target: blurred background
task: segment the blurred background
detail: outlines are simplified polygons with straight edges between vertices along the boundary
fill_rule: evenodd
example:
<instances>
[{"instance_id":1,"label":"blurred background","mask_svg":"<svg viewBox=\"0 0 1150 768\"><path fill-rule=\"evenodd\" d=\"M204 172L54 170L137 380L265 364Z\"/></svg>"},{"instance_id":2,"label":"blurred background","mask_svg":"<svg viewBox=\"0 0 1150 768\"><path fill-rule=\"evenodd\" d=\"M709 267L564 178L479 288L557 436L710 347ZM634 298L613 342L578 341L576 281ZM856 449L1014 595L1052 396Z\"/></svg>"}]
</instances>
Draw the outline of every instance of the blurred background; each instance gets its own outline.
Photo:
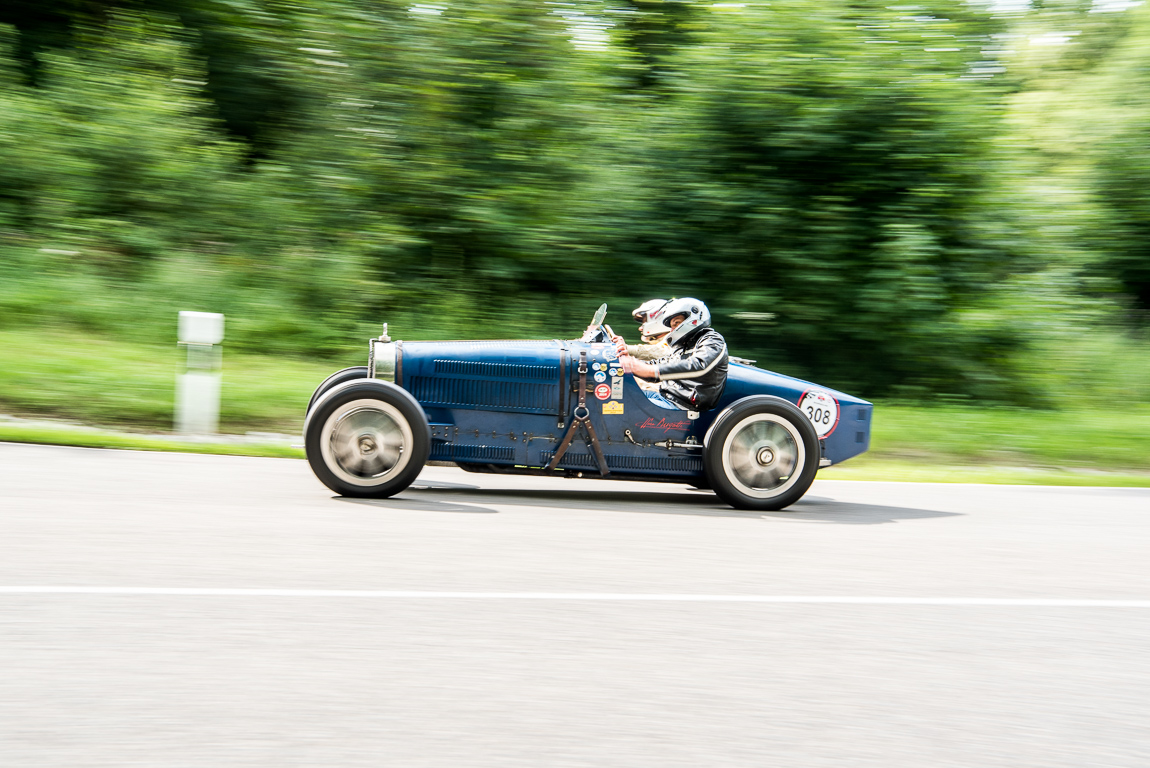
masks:
<instances>
[{"instance_id":1,"label":"blurred background","mask_svg":"<svg viewBox=\"0 0 1150 768\"><path fill-rule=\"evenodd\" d=\"M178 310L225 313L223 429L297 431L311 390L332 370L366 361L366 339L386 320L398 339L575 337L601 301L610 303L608 322L634 336L628 311L649 297L693 295L707 302L732 351L769 368L880 401L873 452L879 458L1150 471L1150 7L1116 2L763 3L632 0L389 2L385 0L5 0L0 6L0 411L148 431L171 430Z\"/></svg>"}]
</instances>

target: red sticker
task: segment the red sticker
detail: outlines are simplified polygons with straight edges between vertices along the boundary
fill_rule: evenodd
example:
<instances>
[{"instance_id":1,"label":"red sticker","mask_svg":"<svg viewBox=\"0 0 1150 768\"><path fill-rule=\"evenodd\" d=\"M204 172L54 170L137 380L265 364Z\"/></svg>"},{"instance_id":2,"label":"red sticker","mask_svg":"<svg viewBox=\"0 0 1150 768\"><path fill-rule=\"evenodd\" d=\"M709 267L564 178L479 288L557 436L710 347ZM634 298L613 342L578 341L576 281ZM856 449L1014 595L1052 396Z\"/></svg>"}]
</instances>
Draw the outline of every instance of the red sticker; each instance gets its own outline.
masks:
<instances>
[{"instance_id":1,"label":"red sticker","mask_svg":"<svg viewBox=\"0 0 1150 768\"><path fill-rule=\"evenodd\" d=\"M601 400L606 400L610 398L611 392L611 388L607 383L596 385L595 392L596 397Z\"/></svg>"}]
</instances>

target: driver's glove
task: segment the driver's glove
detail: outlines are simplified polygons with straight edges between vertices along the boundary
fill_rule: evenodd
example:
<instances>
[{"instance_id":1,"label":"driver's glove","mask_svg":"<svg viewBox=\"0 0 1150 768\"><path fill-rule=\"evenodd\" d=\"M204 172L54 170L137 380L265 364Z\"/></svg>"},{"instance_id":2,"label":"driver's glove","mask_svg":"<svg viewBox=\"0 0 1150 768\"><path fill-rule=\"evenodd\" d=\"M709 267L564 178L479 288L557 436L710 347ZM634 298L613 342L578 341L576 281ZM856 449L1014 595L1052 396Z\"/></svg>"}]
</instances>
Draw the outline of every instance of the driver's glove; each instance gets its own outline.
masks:
<instances>
[{"instance_id":1,"label":"driver's glove","mask_svg":"<svg viewBox=\"0 0 1150 768\"><path fill-rule=\"evenodd\" d=\"M616 346L616 351L620 358L627 356L629 354L626 343L622 336L616 335L611 338L611 340Z\"/></svg>"}]
</instances>

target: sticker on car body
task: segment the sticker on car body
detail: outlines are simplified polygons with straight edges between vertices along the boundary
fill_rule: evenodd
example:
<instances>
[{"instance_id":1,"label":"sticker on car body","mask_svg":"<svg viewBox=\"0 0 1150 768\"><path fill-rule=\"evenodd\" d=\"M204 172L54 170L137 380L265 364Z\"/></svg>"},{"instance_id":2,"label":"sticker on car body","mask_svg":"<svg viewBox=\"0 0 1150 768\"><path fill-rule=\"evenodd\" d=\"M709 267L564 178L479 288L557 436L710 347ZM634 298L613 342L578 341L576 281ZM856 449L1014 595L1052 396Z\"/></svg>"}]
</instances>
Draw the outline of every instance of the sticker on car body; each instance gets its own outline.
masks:
<instances>
[{"instance_id":1,"label":"sticker on car body","mask_svg":"<svg viewBox=\"0 0 1150 768\"><path fill-rule=\"evenodd\" d=\"M601 383L596 386L594 392L595 396L600 400L609 400L611 393L611 387L605 383Z\"/></svg>"},{"instance_id":2,"label":"sticker on car body","mask_svg":"<svg viewBox=\"0 0 1150 768\"><path fill-rule=\"evenodd\" d=\"M691 420L685 420L674 422L669 422L664 418L660 418L657 422L652 418L648 417L644 422L635 424L635 427L639 429L655 429L660 430L665 433L674 430L686 430L690 428L691 424Z\"/></svg>"},{"instance_id":3,"label":"sticker on car body","mask_svg":"<svg viewBox=\"0 0 1150 768\"><path fill-rule=\"evenodd\" d=\"M811 421L815 427L819 438L824 438L832 433L836 427L839 419L840 411L839 404L829 393L816 390L810 390L803 393L798 402L798 407Z\"/></svg>"},{"instance_id":4,"label":"sticker on car body","mask_svg":"<svg viewBox=\"0 0 1150 768\"><path fill-rule=\"evenodd\" d=\"M624 406L622 402L612 400L604 403L602 410L602 414L607 414L624 415Z\"/></svg>"}]
</instances>

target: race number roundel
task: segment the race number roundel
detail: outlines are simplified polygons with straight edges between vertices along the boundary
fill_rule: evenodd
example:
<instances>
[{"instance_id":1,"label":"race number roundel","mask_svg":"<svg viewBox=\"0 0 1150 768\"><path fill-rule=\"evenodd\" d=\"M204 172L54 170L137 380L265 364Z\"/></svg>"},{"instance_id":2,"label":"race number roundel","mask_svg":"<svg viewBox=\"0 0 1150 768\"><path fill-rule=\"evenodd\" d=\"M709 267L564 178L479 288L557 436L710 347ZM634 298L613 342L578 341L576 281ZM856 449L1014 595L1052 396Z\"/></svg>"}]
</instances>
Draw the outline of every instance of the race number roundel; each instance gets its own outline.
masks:
<instances>
[{"instance_id":1,"label":"race number roundel","mask_svg":"<svg viewBox=\"0 0 1150 768\"><path fill-rule=\"evenodd\" d=\"M596 397L600 400L606 400L610 398L611 394L611 387L607 384L603 383L596 386L594 391Z\"/></svg>"},{"instance_id":2,"label":"race number roundel","mask_svg":"<svg viewBox=\"0 0 1150 768\"><path fill-rule=\"evenodd\" d=\"M804 393L798 402L798 406L814 425L819 438L824 438L834 431L839 418L839 406L836 400L827 393L819 391L809 391Z\"/></svg>"}]
</instances>

